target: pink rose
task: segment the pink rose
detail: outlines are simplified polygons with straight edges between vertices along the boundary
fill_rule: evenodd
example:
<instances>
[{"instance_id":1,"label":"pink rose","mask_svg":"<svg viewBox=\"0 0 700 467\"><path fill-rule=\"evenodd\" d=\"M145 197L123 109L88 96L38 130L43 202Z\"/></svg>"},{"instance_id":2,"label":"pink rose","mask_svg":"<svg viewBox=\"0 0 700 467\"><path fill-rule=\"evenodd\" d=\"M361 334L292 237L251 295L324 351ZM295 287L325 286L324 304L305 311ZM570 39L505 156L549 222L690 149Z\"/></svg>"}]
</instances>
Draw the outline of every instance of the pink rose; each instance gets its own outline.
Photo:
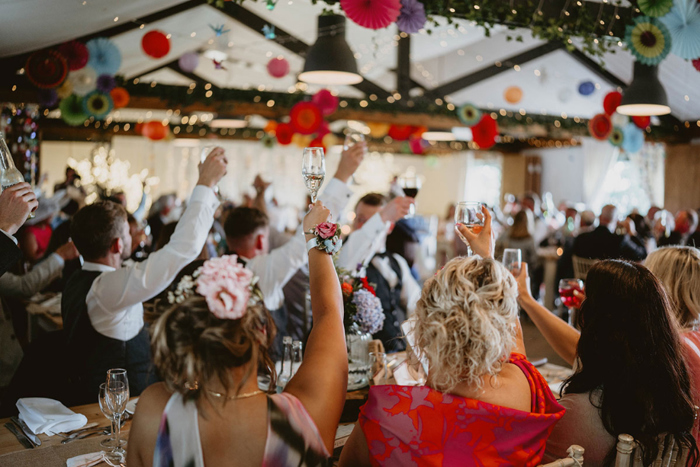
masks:
<instances>
[{"instance_id":1,"label":"pink rose","mask_svg":"<svg viewBox=\"0 0 700 467\"><path fill-rule=\"evenodd\" d=\"M253 278L253 273L237 262L237 257L233 255L207 260L199 270L196 281L197 285L197 292L205 298L211 312L220 319L240 319L246 312L250 296L250 285Z\"/></svg>"},{"instance_id":2,"label":"pink rose","mask_svg":"<svg viewBox=\"0 0 700 467\"><path fill-rule=\"evenodd\" d=\"M324 222L316 226L315 231L316 235L320 236L323 239L327 239L331 238L336 234L337 228L337 224L328 222Z\"/></svg>"}]
</instances>

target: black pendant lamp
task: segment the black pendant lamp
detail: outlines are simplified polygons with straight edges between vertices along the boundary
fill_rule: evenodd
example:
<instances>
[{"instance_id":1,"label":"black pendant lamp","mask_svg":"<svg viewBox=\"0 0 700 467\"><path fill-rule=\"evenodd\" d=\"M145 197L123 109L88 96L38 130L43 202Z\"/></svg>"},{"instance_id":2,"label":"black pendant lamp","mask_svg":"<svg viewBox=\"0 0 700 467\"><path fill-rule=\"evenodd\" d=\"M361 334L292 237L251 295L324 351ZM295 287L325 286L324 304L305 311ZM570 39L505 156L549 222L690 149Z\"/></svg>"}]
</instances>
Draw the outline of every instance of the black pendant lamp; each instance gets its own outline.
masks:
<instances>
[{"instance_id":1,"label":"black pendant lamp","mask_svg":"<svg viewBox=\"0 0 700 467\"><path fill-rule=\"evenodd\" d=\"M658 66L649 66L635 61L634 66L634 74L632 83L624 91L621 103L616 110L618 113L631 116L642 116L665 115L671 112L665 90L658 78Z\"/></svg>"},{"instance_id":2,"label":"black pendant lamp","mask_svg":"<svg viewBox=\"0 0 700 467\"><path fill-rule=\"evenodd\" d=\"M342 15L320 15L318 19L318 28L317 39L307 52L303 71L299 76L300 80L311 84L334 85L350 85L359 83L364 79L358 72L357 64L353 53L345 39L345 26L346 18Z\"/></svg>"}]
</instances>

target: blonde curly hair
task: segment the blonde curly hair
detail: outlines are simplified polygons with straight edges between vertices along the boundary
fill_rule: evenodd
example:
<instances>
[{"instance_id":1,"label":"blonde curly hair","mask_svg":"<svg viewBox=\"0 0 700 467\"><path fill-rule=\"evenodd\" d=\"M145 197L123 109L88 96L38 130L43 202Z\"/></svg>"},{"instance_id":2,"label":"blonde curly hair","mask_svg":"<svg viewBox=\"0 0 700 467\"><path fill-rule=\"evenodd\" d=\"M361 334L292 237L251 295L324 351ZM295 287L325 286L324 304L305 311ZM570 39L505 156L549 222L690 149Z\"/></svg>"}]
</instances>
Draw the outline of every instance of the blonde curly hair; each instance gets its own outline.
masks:
<instances>
[{"instance_id":1,"label":"blonde curly hair","mask_svg":"<svg viewBox=\"0 0 700 467\"><path fill-rule=\"evenodd\" d=\"M483 375L498 375L504 361L510 354L515 344L518 313L516 280L505 267L491 258L473 257L453 259L439 272L425 283L416 311L417 322L414 329L416 345L429 360L430 370L428 384L439 391L448 392L462 382L481 389Z\"/></svg>"}]
</instances>

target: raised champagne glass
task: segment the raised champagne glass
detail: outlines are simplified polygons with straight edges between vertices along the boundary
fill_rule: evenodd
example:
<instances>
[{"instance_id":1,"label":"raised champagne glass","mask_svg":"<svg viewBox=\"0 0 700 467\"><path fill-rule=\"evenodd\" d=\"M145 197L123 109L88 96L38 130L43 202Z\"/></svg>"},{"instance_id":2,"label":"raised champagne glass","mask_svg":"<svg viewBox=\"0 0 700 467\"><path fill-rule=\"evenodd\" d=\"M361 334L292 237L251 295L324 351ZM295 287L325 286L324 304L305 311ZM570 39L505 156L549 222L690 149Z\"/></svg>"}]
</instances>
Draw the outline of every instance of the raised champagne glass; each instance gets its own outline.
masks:
<instances>
[{"instance_id":1,"label":"raised champagne glass","mask_svg":"<svg viewBox=\"0 0 700 467\"><path fill-rule=\"evenodd\" d=\"M316 202L319 191L323 183L325 176L325 160L323 147L306 147L303 152L302 173L304 182L311 197L312 204Z\"/></svg>"}]
</instances>

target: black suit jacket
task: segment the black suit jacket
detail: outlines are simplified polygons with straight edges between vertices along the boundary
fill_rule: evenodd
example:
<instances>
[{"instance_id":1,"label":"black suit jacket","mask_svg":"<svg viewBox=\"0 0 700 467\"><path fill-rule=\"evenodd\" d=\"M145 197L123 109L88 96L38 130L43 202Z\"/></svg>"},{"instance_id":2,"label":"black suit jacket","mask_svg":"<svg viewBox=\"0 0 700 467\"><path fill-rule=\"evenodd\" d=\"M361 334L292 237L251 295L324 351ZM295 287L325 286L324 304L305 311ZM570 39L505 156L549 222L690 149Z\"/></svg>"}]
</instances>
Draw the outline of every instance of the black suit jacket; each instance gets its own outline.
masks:
<instances>
[{"instance_id":1,"label":"black suit jacket","mask_svg":"<svg viewBox=\"0 0 700 467\"><path fill-rule=\"evenodd\" d=\"M642 243L637 239L628 235L619 235L612 233L604 226L600 226L594 230L580 235L574 240L572 251L573 255L585 258L598 259L625 259L635 261L640 261L646 257L646 250Z\"/></svg>"},{"instance_id":2,"label":"black suit jacket","mask_svg":"<svg viewBox=\"0 0 700 467\"><path fill-rule=\"evenodd\" d=\"M22 257L21 251L15 243L9 238L4 233L0 232L0 276L2 275L19 261Z\"/></svg>"}]
</instances>

